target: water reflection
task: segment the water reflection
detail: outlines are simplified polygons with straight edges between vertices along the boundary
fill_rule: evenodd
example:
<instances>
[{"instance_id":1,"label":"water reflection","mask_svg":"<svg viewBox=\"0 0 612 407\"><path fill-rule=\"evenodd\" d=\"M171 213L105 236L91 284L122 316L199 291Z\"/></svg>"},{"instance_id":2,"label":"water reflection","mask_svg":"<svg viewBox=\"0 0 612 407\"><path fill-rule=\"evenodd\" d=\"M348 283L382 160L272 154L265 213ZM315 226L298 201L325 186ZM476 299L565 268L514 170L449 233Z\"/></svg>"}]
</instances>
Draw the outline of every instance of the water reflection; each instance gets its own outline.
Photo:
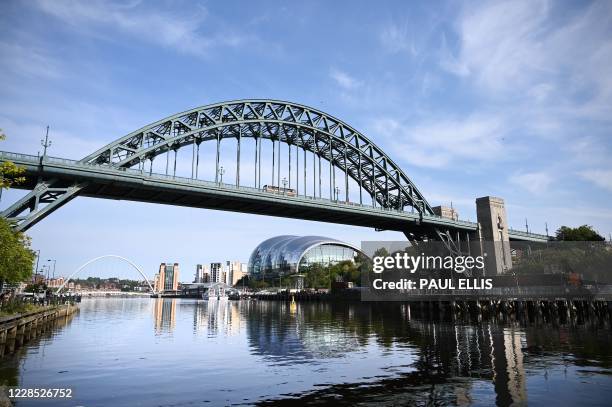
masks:
<instances>
[{"instance_id":1,"label":"water reflection","mask_svg":"<svg viewBox=\"0 0 612 407\"><path fill-rule=\"evenodd\" d=\"M57 335L70 324L75 315L71 314L66 316L57 318L46 325L39 331L37 336L31 338L27 343L23 344L23 338L17 338L7 339L5 343L0 344L0 386L20 386L20 372L23 360L27 358L29 352L39 352L44 354L46 350L46 345Z\"/></svg>"},{"instance_id":2,"label":"water reflection","mask_svg":"<svg viewBox=\"0 0 612 407\"><path fill-rule=\"evenodd\" d=\"M155 330L156 334L167 332L172 332L175 326L176 314L176 305L177 299L173 298L156 298L154 306L154 312Z\"/></svg>"},{"instance_id":3,"label":"water reflection","mask_svg":"<svg viewBox=\"0 0 612 407\"><path fill-rule=\"evenodd\" d=\"M556 331L549 326L537 324L521 327L518 322L505 326L493 322L471 325L448 321L411 320L409 306L316 303L312 304L288 304L269 302L251 302L245 307L243 315L247 322L247 335L254 354L265 356L272 362L288 365L313 362L318 363L322 359L347 357L349 353L365 352L372 344L384 348L405 347L414 349L411 360L400 368L408 368L409 372L401 371L399 377L391 379L386 376L375 384L384 388L399 386L408 389L401 393L412 392L426 385L418 399L443 400L456 404L473 403L472 382L460 379L477 379L492 382L495 395L494 402L499 405L521 405L527 402L527 376L525 368L526 353L534 352L539 364L550 365L559 362L558 352L547 354L542 346L549 346L557 341L570 341L576 336L569 333L567 328ZM376 394L372 382L353 383L349 387L356 397L353 401ZM607 366L610 354L597 346L588 349L577 345L574 349L578 358L584 360L580 354L594 350L588 358L604 357ZM345 400L353 399L343 388L332 386L326 390L316 391L317 400L327 391L332 395L340 392ZM595 343L610 344L609 329ZM403 394L412 401L414 394ZM356 390L363 387L364 393Z\"/></svg>"},{"instance_id":4,"label":"water reflection","mask_svg":"<svg viewBox=\"0 0 612 407\"><path fill-rule=\"evenodd\" d=\"M49 341L46 354L30 347L19 359L5 360L0 364L0 373L4 384L14 384L20 376L21 385L38 386L53 377L57 385L70 383L79 397L74 403L85 405L184 405L208 402L212 405L291 405L307 403L341 405L507 405L544 404L561 399L568 403L604 404L612 395L611 348L610 322L593 318L579 321L541 320L446 320L438 315L418 315L405 304L330 303L289 303L265 301L202 300L167 299L106 299L85 301L66 334ZM80 357L73 357L76 348Z\"/></svg>"}]
</instances>

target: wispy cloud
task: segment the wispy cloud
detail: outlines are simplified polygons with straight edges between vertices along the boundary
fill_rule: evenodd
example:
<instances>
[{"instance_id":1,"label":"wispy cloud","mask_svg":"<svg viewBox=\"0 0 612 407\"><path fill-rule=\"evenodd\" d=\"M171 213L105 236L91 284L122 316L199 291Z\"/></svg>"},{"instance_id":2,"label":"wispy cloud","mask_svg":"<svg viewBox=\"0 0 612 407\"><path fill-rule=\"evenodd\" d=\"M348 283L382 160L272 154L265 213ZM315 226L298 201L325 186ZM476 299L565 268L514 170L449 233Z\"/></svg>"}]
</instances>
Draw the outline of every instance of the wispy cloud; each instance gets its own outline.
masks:
<instances>
[{"instance_id":1,"label":"wispy cloud","mask_svg":"<svg viewBox=\"0 0 612 407\"><path fill-rule=\"evenodd\" d=\"M85 2L68 0L64 1L38 0L36 3L39 9L82 31L94 34L99 27L106 27L105 33L111 33L115 30L132 35L143 41L178 50L182 52L199 56L205 56L214 46L226 46L233 47L242 45L248 38L230 30L209 35L204 35L205 23L208 15L207 10L199 5L190 5L185 11L177 12L177 8L170 10L156 10L151 7L145 7L138 1L130 3L123 3L95 0ZM207 21L210 26L214 23Z\"/></svg>"},{"instance_id":2,"label":"wispy cloud","mask_svg":"<svg viewBox=\"0 0 612 407\"><path fill-rule=\"evenodd\" d=\"M21 152L34 155L42 150L41 144L41 140L44 139L46 123L22 122L16 121L2 115L0 115L0 125L7 137L2 144L2 149L10 151ZM50 156L60 156L67 158L80 159L104 145L104 141L99 141L77 136L61 128L51 127L49 136L53 143L49 150Z\"/></svg>"},{"instance_id":3,"label":"wispy cloud","mask_svg":"<svg viewBox=\"0 0 612 407\"><path fill-rule=\"evenodd\" d=\"M404 52L405 51L414 56L417 52L416 45L413 38L410 36L407 23L401 25L394 23L387 23L380 33L379 39L385 50L392 53Z\"/></svg>"},{"instance_id":4,"label":"wispy cloud","mask_svg":"<svg viewBox=\"0 0 612 407\"><path fill-rule=\"evenodd\" d=\"M442 68L451 73L462 77L466 76L471 72L465 61L454 55L447 42L447 36L443 33L440 54L440 64Z\"/></svg>"},{"instance_id":5,"label":"wispy cloud","mask_svg":"<svg viewBox=\"0 0 612 407\"><path fill-rule=\"evenodd\" d=\"M341 87L346 90L351 90L360 87L363 83L351 76L347 73L341 70L337 69L331 69L330 74L331 78Z\"/></svg>"},{"instance_id":6,"label":"wispy cloud","mask_svg":"<svg viewBox=\"0 0 612 407\"><path fill-rule=\"evenodd\" d=\"M579 173L580 176L585 179L600 187L609 191L612 191L612 170L587 170Z\"/></svg>"},{"instance_id":7,"label":"wispy cloud","mask_svg":"<svg viewBox=\"0 0 612 407\"><path fill-rule=\"evenodd\" d=\"M446 64L446 66L458 66L462 69L452 68L450 72L474 75L476 80L482 85L497 90L515 87L526 80L526 76L532 74L534 70L543 69L539 64L538 50L542 47L537 35L547 16L546 2L540 1L509 1L505 2L490 3L484 7L480 5L465 9L458 23L458 32L460 36L460 47L455 64Z\"/></svg>"},{"instance_id":8,"label":"wispy cloud","mask_svg":"<svg viewBox=\"0 0 612 407\"><path fill-rule=\"evenodd\" d=\"M374 120L373 129L375 134L386 137L387 141L393 145L395 152L413 165L434 168L443 168L451 165L462 159L469 159L475 161L499 160L503 147L502 137L506 130L500 118L474 115L463 119L432 120L418 124L407 124L391 118Z\"/></svg>"},{"instance_id":9,"label":"wispy cloud","mask_svg":"<svg viewBox=\"0 0 612 407\"><path fill-rule=\"evenodd\" d=\"M4 62L0 67L0 72L4 71L5 75L10 73L11 74L30 76L47 79L56 79L62 77L61 63L42 49L34 46L25 47L19 44L13 43L0 42L0 54Z\"/></svg>"},{"instance_id":10,"label":"wispy cloud","mask_svg":"<svg viewBox=\"0 0 612 407\"><path fill-rule=\"evenodd\" d=\"M548 189L554 180L552 176L549 173L543 171L533 172L516 173L509 177L509 182L534 194L543 194L548 192Z\"/></svg>"},{"instance_id":11,"label":"wispy cloud","mask_svg":"<svg viewBox=\"0 0 612 407\"><path fill-rule=\"evenodd\" d=\"M604 73L612 64L612 43L608 40L612 34L612 3L605 1L596 1L563 20L553 8L554 4L544 0L518 0L472 5L465 8L458 19L456 29L459 40L458 47L454 52L446 46L446 37L442 37L443 56L440 63L443 68L454 74L470 78L493 98L500 99L500 92L511 93L532 99L533 103L551 102L560 114L609 120L612 116L612 77ZM564 86L555 86L555 82L562 83Z\"/></svg>"}]
</instances>

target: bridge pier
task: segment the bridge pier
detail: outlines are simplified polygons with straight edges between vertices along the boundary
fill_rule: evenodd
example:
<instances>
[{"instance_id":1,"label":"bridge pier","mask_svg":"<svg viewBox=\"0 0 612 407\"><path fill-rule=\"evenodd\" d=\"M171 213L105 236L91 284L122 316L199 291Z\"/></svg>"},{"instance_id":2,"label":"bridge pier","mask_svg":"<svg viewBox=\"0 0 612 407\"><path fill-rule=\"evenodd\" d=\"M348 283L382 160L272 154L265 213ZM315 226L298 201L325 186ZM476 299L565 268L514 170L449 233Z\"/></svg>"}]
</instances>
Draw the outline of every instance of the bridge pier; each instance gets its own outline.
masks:
<instances>
[{"instance_id":1,"label":"bridge pier","mask_svg":"<svg viewBox=\"0 0 612 407\"><path fill-rule=\"evenodd\" d=\"M509 237L507 225L507 217L503 198L486 196L476 199L477 219L479 228L482 251L481 249L482 254L486 253L485 262L485 269L488 274L503 274L512 268L512 262L510 250Z\"/></svg>"}]
</instances>

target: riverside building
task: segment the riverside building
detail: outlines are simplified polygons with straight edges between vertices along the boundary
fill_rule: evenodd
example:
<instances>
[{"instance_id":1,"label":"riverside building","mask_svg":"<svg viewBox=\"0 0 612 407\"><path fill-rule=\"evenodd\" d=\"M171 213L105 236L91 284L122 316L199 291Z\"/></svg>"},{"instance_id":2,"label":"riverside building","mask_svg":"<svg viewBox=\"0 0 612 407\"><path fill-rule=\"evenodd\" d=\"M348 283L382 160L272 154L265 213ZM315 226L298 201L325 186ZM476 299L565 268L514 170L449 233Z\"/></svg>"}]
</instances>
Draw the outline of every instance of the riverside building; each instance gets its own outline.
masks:
<instances>
[{"instance_id":1,"label":"riverside building","mask_svg":"<svg viewBox=\"0 0 612 407\"><path fill-rule=\"evenodd\" d=\"M249 259L248 270L249 275L256 279L274 279L280 276L300 276L300 269L316 264L326 267L344 261L354 261L359 254L363 254L358 248L335 239L318 236L300 236L282 235L265 240L256 247Z\"/></svg>"},{"instance_id":2,"label":"riverside building","mask_svg":"<svg viewBox=\"0 0 612 407\"><path fill-rule=\"evenodd\" d=\"M176 291L178 290L179 270L179 263L161 263L159 268L159 272L155 276L155 283L154 288L156 292Z\"/></svg>"}]
</instances>

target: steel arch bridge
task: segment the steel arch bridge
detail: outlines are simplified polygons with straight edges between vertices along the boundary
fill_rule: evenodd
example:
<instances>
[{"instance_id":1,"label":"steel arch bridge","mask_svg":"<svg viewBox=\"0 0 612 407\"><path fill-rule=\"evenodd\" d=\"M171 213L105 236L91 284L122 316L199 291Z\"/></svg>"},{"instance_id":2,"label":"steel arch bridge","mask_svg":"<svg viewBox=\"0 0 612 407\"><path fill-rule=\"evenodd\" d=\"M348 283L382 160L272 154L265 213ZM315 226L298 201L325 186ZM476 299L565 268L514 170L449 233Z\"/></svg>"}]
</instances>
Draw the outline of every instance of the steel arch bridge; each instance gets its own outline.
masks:
<instances>
[{"instance_id":1,"label":"steel arch bridge","mask_svg":"<svg viewBox=\"0 0 612 407\"><path fill-rule=\"evenodd\" d=\"M75 197L84 196L152 202L314 220L401 231L411 240L437 239L449 242L463 234L467 240L477 229L477 224L435 216L432 208L418 188L394 161L376 144L346 123L322 111L298 104L281 101L253 99L226 102L203 106L162 119L116 140L78 161L43 156L37 157L11 153L0 153L0 161L10 160L26 168L28 182L18 187L31 189L30 193L3 211L2 215L10 220L17 230L26 230ZM220 161L221 140L236 140L236 179L233 185L221 182L223 171ZM215 182L199 180L200 145L207 141L215 143ZM244 139L254 139L254 186L248 187L241 183L241 158L246 152L241 147ZM272 184L262 186L262 145L265 140L272 143ZM177 152L181 150L191 149L191 177L177 177ZM281 143L288 148L289 188L281 187ZM322 199L322 159L329 168L329 199ZM517 240L543 240L543 236L514 231L510 238ZM165 174L153 173L153 163L165 155ZM358 186L358 202L351 202L349 198L349 179ZM340 201L338 185L344 185L345 199ZM337 169L345 177L336 184ZM299 151L303 154L301 175ZM292 149L296 149L295 158L291 158ZM308 155L312 155L312 163L308 164ZM312 193L308 194L308 185L312 185ZM364 205L364 194L370 201ZM295 189L290 188L295 177Z\"/></svg>"},{"instance_id":2,"label":"steel arch bridge","mask_svg":"<svg viewBox=\"0 0 612 407\"><path fill-rule=\"evenodd\" d=\"M123 261L128 264L137 271L147 284L150 289L152 294L157 294L154 288L151 284L149 279L146 275L141 268L128 259L122 256L110 254L96 257L84 263L65 279L65 281L56 289L55 294L56 295L60 294L62 289L65 287L72 278L84 268L90 264L91 264L105 258L114 258L119 259Z\"/></svg>"},{"instance_id":3,"label":"steel arch bridge","mask_svg":"<svg viewBox=\"0 0 612 407\"><path fill-rule=\"evenodd\" d=\"M204 106L168 117L122 137L81 160L85 163L120 167L144 166L147 160L151 162L158 156L191 145L199 146L202 142L213 140L217 142L217 166L219 162L219 144L222 139L236 139L239 144L242 138L254 138L257 143L256 150L260 153L260 140L265 139L294 146L324 159L353 179L372 196L381 207L400 209L410 205L420 212L433 214L431 207L413 183L395 163L377 146L367 138L347 124L326 113L299 104L270 100L243 100Z\"/></svg>"}]
</instances>

